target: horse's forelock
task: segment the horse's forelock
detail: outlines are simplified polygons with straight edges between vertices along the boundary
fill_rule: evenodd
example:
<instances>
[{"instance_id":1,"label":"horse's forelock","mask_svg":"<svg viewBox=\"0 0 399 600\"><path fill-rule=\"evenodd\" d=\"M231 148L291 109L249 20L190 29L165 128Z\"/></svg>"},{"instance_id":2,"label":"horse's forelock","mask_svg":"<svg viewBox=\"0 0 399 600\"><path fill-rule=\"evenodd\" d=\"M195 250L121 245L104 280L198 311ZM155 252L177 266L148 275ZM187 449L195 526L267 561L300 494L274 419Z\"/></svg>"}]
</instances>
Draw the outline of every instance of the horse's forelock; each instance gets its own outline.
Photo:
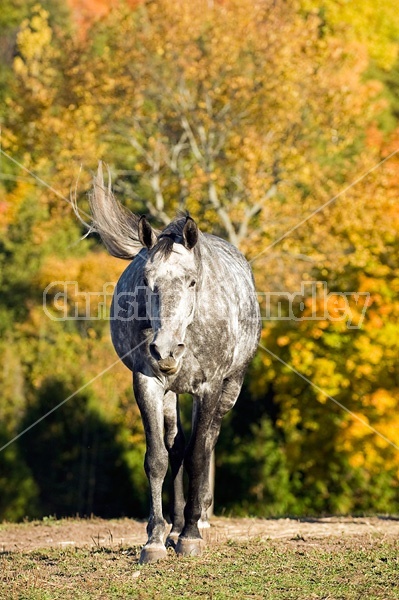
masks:
<instances>
[{"instance_id":1,"label":"horse's forelock","mask_svg":"<svg viewBox=\"0 0 399 600\"><path fill-rule=\"evenodd\" d=\"M158 256L166 261L172 253L174 244L183 244L183 232L186 221L186 216L180 217L171 222L160 234L156 243L150 251L151 260L154 260L155 256Z\"/></svg>"},{"instance_id":2,"label":"horse's forelock","mask_svg":"<svg viewBox=\"0 0 399 600\"><path fill-rule=\"evenodd\" d=\"M150 255L152 260L157 256L165 260L169 258L173 250L174 241L173 237L165 236L160 238L151 250Z\"/></svg>"}]
</instances>

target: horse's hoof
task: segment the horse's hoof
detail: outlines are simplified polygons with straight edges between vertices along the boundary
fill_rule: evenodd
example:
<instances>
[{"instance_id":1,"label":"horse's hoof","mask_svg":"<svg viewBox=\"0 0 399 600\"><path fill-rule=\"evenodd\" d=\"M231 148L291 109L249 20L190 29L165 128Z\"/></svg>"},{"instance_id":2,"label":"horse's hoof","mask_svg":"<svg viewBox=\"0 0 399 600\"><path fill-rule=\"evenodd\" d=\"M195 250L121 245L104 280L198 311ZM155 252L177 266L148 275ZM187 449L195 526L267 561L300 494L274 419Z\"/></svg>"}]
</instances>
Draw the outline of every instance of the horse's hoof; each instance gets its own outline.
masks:
<instances>
[{"instance_id":1,"label":"horse's hoof","mask_svg":"<svg viewBox=\"0 0 399 600\"><path fill-rule=\"evenodd\" d=\"M164 545L147 545L142 548L139 563L144 564L153 563L166 558L167 556L167 551Z\"/></svg>"},{"instance_id":2,"label":"horse's hoof","mask_svg":"<svg viewBox=\"0 0 399 600\"><path fill-rule=\"evenodd\" d=\"M203 539L199 538L179 538L176 546L175 550L178 555L185 556L197 556L201 555L204 547L204 543Z\"/></svg>"},{"instance_id":3,"label":"horse's hoof","mask_svg":"<svg viewBox=\"0 0 399 600\"><path fill-rule=\"evenodd\" d=\"M170 532L167 537L165 544L166 548L171 548L176 549L177 541L178 543L179 534L176 532Z\"/></svg>"}]
</instances>

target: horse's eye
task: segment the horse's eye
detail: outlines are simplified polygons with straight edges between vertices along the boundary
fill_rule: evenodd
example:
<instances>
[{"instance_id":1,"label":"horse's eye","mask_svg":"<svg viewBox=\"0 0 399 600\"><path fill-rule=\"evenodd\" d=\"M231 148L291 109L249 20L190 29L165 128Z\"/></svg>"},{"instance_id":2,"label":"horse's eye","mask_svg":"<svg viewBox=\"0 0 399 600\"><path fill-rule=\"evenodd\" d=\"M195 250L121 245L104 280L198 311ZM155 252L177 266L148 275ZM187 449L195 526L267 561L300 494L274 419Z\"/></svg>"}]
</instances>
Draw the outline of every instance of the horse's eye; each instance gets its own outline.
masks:
<instances>
[{"instance_id":1,"label":"horse's eye","mask_svg":"<svg viewBox=\"0 0 399 600\"><path fill-rule=\"evenodd\" d=\"M189 287L194 287L196 285L196 281L194 280L193 279L190 283Z\"/></svg>"}]
</instances>

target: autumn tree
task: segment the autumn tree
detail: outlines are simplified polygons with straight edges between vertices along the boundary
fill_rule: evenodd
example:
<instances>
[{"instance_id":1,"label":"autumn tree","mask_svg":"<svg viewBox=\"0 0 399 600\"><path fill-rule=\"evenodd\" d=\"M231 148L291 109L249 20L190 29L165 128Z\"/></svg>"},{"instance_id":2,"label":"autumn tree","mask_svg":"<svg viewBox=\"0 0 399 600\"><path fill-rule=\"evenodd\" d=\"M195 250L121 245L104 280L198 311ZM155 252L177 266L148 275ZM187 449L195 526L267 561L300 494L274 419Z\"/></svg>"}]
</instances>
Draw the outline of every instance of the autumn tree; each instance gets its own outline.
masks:
<instances>
[{"instance_id":1,"label":"autumn tree","mask_svg":"<svg viewBox=\"0 0 399 600\"><path fill-rule=\"evenodd\" d=\"M351 169L349 157L358 151L365 119L370 110L367 100L373 90L359 81L366 62L350 52L342 52L337 40L320 36L320 18L309 13L305 20L290 3L248 2L244 1L207 4L185 2L177 15L173 3L166 1L144 3L133 13L115 13L94 33L101 42L96 80L107 91L100 98L100 112L109 116L105 125L105 135L114 148L112 165L116 173L115 189L134 198L145 198L147 210L163 224L179 209L188 209L205 225L225 236L249 254L288 225L290 209L285 210L285 199L290 197L299 217L310 202L320 201Z\"/></svg>"},{"instance_id":2,"label":"autumn tree","mask_svg":"<svg viewBox=\"0 0 399 600\"><path fill-rule=\"evenodd\" d=\"M56 319L55 295L63 290L61 282L49 294L51 320L42 310L42 293L51 282L77 281L66 306L69 317L80 302L79 291L95 293L117 278L126 264L107 257L94 239L85 239L68 203L71 189L79 195L81 211L88 210L84 199L98 158L108 161L116 195L130 208L164 224L179 210L189 210L204 230L227 237L251 258L259 292L294 293L313 281L325 281L328 293L368 292L370 296L361 329L348 329L348 319L331 319L340 313L339 297L332 296L329 319L265 321L260 348L236 408L226 422L218 450L219 506L263 515L373 509L392 510L397 500L397 455L394 447L398 383L395 362L397 351L397 163L389 158L378 170L374 167L396 149L395 113L386 94L390 72L394 81L395 31L390 0L379 8L366 3L369 13L331 0L322 3L242 0L181 2L178 10L172 0L119 5L85 25L84 35L75 35L69 16L60 28L51 11L37 5L16 31L13 73L6 86L1 143L7 179L0 202L0 254L2 295L0 310L2 373L2 438L10 439L33 417L91 381L92 392L75 396L86 416L77 418L74 449L59 452L60 468L76 469L71 457L88 464L76 437L100 430L114 437L120 474L127 465L129 485L137 491L136 511L145 493L142 465L143 437L137 406L132 402L130 376L120 364L109 369L114 356L105 320ZM8 518L21 518L31 505L41 515L51 481L42 479L40 448L29 464L29 445L35 438L34 428L28 441L1 455L7 473L17 471L10 490L22 489L20 496L0 508ZM55 415L48 432L36 430L43 444L69 429L59 423ZM309 316L313 307L310 292L294 305L297 316ZM370 65L386 75L385 86L371 77ZM360 323L362 304L351 305L355 325ZM390 126L380 133L381 115L389 114ZM367 24L379 15L379 37ZM60 489L60 507L68 504L68 490ZM63 414L74 420L73 404ZM236 495L227 494L234 476ZM354 181L352 190L342 193Z\"/></svg>"}]
</instances>

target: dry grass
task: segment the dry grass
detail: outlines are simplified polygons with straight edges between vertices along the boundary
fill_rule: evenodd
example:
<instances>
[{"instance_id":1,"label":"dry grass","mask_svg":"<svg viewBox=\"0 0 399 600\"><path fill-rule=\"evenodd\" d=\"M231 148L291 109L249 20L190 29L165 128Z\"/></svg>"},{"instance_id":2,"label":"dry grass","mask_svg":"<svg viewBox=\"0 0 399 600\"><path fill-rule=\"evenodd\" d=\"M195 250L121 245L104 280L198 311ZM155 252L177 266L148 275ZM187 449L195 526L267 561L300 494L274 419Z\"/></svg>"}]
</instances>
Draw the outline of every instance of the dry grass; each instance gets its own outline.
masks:
<instances>
[{"instance_id":1,"label":"dry grass","mask_svg":"<svg viewBox=\"0 0 399 600\"><path fill-rule=\"evenodd\" d=\"M361 521L357 522L357 534L347 531L356 520L332 522L324 519L305 523L290 520L258 521L271 530L275 530L275 537L255 533L257 520L217 520L208 537L211 541L203 557L178 559L171 551L167 559L161 563L139 567L138 560L140 545L121 542L117 536L130 525L141 534L145 524L128 521L66 521L38 524L0 526L0 543L7 539L7 532L27 538L37 531L39 540L42 528L53 531L53 538L80 530L82 539L86 528L91 537L89 544L76 543L33 550L4 550L0 557L0 598L24 600L91 599L174 599L179 597L213 599L236 598L307 599L388 599L399 598L399 537L394 529L379 532L376 526L368 525L368 532L362 531ZM103 532L108 525L108 535L92 535L92 525ZM221 526L235 534L234 538L226 539ZM326 527L329 523L331 534L326 536ZM397 527L398 521L392 521L391 526ZM252 522L252 535L247 529ZM292 536L295 523L298 531Z\"/></svg>"}]
</instances>

